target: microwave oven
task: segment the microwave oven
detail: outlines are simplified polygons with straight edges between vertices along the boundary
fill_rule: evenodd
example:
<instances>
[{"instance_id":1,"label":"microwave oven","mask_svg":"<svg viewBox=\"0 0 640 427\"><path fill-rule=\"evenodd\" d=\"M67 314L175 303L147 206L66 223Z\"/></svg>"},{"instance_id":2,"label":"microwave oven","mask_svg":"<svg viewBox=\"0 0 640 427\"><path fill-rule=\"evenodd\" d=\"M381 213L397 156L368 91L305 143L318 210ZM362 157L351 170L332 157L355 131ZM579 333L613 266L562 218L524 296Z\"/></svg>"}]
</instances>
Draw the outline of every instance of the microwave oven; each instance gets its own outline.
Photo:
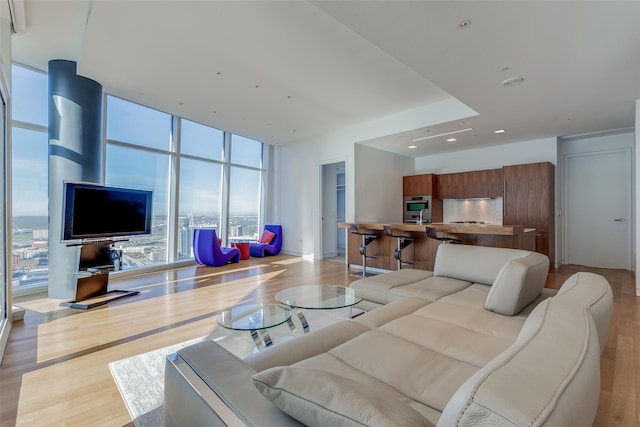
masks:
<instances>
[{"instance_id":1,"label":"microwave oven","mask_svg":"<svg viewBox=\"0 0 640 427\"><path fill-rule=\"evenodd\" d=\"M415 223L419 221L421 211L422 213L422 223L431 223L431 208L432 196L408 196L404 198L403 204L404 214L404 223Z\"/></svg>"}]
</instances>

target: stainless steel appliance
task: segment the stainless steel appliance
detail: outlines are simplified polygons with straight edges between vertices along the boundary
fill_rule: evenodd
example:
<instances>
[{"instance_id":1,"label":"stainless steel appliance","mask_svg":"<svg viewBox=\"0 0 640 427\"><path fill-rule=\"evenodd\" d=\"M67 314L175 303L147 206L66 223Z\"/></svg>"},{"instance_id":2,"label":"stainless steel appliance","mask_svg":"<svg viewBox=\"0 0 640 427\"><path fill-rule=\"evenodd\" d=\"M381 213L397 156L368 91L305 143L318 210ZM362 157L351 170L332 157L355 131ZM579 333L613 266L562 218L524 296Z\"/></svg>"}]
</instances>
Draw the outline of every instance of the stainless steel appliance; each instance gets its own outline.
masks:
<instances>
[{"instance_id":1,"label":"stainless steel appliance","mask_svg":"<svg viewBox=\"0 0 640 427\"><path fill-rule=\"evenodd\" d=\"M431 218L432 196L408 196L404 198L404 223L419 223L421 218L422 223L431 223Z\"/></svg>"}]
</instances>

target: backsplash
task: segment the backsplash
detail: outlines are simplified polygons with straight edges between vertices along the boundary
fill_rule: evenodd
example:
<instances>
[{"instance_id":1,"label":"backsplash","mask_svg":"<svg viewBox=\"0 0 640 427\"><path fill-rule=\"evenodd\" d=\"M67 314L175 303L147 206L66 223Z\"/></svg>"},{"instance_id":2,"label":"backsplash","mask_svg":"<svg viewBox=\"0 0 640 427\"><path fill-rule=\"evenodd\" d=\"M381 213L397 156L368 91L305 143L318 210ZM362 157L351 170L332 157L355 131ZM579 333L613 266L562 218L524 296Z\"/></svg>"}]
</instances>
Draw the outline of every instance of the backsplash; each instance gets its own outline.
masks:
<instances>
[{"instance_id":1,"label":"backsplash","mask_svg":"<svg viewBox=\"0 0 640 427\"><path fill-rule=\"evenodd\" d=\"M443 222L448 223L455 221L475 221L487 223L487 224L502 225L503 213L503 200L500 196L499 198L477 200L475 199L447 199L443 200Z\"/></svg>"}]
</instances>

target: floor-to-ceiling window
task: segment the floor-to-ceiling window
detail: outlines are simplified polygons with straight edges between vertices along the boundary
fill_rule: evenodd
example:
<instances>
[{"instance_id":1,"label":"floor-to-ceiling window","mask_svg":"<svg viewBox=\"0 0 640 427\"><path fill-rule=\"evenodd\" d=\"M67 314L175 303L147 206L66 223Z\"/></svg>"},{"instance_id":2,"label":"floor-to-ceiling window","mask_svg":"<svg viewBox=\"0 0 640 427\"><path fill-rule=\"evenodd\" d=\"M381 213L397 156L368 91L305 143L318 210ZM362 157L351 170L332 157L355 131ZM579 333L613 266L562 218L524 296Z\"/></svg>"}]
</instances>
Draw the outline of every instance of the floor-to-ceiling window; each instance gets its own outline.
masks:
<instances>
[{"instance_id":1,"label":"floor-to-ceiling window","mask_svg":"<svg viewBox=\"0 0 640 427\"><path fill-rule=\"evenodd\" d=\"M46 74L19 66L12 65L12 132L11 149L12 171L12 260L11 264L13 289L18 292L29 288L46 285L48 278L48 104L48 79Z\"/></svg>"},{"instance_id":2,"label":"floor-to-ceiling window","mask_svg":"<svg viewBox=\"0 0 640 427\"><path fill-rule=\"evenodd\" d=\"M194 227L215 227L227 243L239 239L257 239L263 200L263 186L266 169L262 160L263 144L113 96L106 95L104 127L105 143L105 184L150 189L154 190L152 235L137 236L116 244L123 248L123 269L169 263L192 258L192 233ZM46 286L48 275L48 99L48 74L13 64L13 82L12 160L13 216L13 286L18 290Z\"/></svg>"},{"instance_id":3,"label":"floor-to-ceiling window","mask_svg":"<svg viewBox=\"0 0 640 427\"><path fill-rule=\"evenodd\" d=\"M127 242L117 244L123 251L123 269L145 265L177 261L193 258L192 243L193 229L199 227L216 228L220 237L227 242L242 240L257 240L261 221L260 217L265 169L263 159L264 143L228 133L221 130L182 118L172 116L144 106L108 95L106 111L106 183L154 190L152 235L132 238Z\"/></svg>"},{"instance_id":4,"label":"floor-to-ceiling window","mask_svg":"<svg viewBox=\"0 0 640 427\"><path fill-rule=\"evenodd\" d=\"M192 258L192 237L193 229L197 227L217 228L220 235L222 200L221 195L223 190L222 181L224 146L225 135L223 131L183 119L180 126L180 165L179 170L180 182L178 196L178 259Z\"/></svg>"},{"instance_id":5,"label":"floor-to-ceiling window","mask_svg":"<svg viewBox=\"0 0 640 427\"><path fill-rule=\"evenodd\" d=\"M123 250L122 268L126 269L148 265L168 262L169 201L170 167L172 160L172 116L165 113L111 96L107 96L106 121L106 155L105 184L153 190L152 219L151 235L136 236L125 242L119 242L115 245Z\"/></svg>"},{"instance_id":6,"label":"floor-to-ceiling window","mask_svg":"<svg viewBox=\"0 0 640 427\"><path fill-rule=\"evenodd\" d=\"M254 240L258 238L260 222L260 209L262 205L263 170L263 143L236 135L231 135L229 210L229 235L232 240Z\"/></svg>"}]
</instances>

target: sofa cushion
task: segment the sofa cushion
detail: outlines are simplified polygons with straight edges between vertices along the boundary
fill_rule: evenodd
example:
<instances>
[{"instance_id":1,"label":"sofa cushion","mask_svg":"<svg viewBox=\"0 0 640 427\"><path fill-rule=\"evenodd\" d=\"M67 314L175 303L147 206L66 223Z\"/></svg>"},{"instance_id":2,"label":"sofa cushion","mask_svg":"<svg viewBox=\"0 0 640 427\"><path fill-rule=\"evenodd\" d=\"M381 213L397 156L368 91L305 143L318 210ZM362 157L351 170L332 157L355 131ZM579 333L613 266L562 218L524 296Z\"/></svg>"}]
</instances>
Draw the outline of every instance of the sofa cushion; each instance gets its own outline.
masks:
<instances>
[{"instance_id":1,"label":"sofa cushion","mask_svg":"<svg viewBox=\"0 0 640 427\"><path fill-rule=\"evenodd\" d=\"M357 296L376 303L386 304L388 301L387 295L389 290L398 287L413 283L432 276L433 272L424 270L412 269L403 269L391 272L360 279L350 284L350 287L354 289Z\"/></svg>"},{"instance_id":2,"label":"sofa cushion","mask_svg":"<svg viewBox=\"0 0 640 427\"><path fill-rule=\"evenodd\" d=\"M259 373L253 376L254 385L264 396L289 415L309 426L433 426L433 424L402 401L407 399L390 387L382 384L376 386L365 384L328 372L300 367L275 367Z\"/></svg>"},{"instance_id":3,"label":"sofa cushion","mask_svg":"<svg viewBox=\"0 0 640 427\"><path fill-rule=\"evenodd\" d=\"M538 253L531 253L524 257L513 260L504 265L493 282L484 307L490 311L509 316L516 315L526 306L536 299L544 287L549 267L549 261L547 257Z\"/></svg>"},{"instance_id":4,"label":"sofa cushion","mask_svg":"<svg viewBox=\"0 0 640 427\"><path fill-rule=\"evenodd\" d=\"M389 302L412 297L421 298L433 302L437 301L443 297L460 291L470 286L470 282L444 277L430 277L419 281L402 286L395 287L389 290L387 298Z\"/></svg>"}]
</instances>

